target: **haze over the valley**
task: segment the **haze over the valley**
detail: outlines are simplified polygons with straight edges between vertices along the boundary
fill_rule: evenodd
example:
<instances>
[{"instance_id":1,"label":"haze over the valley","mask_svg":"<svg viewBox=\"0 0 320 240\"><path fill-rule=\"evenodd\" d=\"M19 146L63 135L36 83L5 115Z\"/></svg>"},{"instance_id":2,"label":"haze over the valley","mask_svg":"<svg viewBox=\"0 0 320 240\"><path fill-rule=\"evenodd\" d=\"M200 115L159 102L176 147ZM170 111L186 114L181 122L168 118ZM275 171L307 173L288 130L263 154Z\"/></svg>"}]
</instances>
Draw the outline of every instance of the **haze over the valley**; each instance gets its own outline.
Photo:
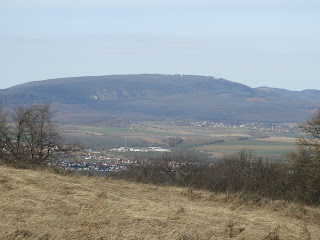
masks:
<instances>
[{"instance_id":1,"label":"haze over the valley","mask_svg":"<svg viewBox=\"0 0 320 240\"><path fill-rule=\"evenodd\" d=\"M21 239L150 239L187 240L195 239L297 240L320 240L320 0L0 0L0 240Z\"/></svg>"},{"instance_id":2,"label":"haze over the valley","mask_svg":"<svg viewBox=\"0 0 320 240\"><path fill-rule=\"evenodd\" d=\"M23 1L2 0L0 6L0 89L31 81L65 77L152 73L198 75L228 79L252 87L265 86L293 90L320 89L320 44L320 2L316 0L305 1L301 0L266 0L258 1L246 0L242 1L228 0L223 1L191 0L184 1L178 0L169 1L165 0L148 1L140 0L103 1L99 0L84 0L80 1L70 0L53 0L43 1L35 0Z\"/></svg>"}]
</instances>

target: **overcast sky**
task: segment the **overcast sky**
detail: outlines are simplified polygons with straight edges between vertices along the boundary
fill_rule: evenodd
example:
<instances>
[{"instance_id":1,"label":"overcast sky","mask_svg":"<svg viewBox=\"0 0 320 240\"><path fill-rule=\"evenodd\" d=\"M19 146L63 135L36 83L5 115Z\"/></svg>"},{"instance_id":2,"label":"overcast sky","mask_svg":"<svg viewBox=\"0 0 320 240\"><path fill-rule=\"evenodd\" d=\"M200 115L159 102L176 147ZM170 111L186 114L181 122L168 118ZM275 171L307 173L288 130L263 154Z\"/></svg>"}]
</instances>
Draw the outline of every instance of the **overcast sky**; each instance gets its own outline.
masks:
<instances>
[{"instance_id":1,"label":"overcast sky","mask_svg":"<svg viewBox=\"0 0 320 240\"><path fill-rule=\"evenodd\" d=\"M313 89L320 89L320 0L314 0L169 0L110 0L0 0L0 89L31 81L63 77L97 75L149 73L178 74L182 71L186 74L214 76L245 84L252 87L267 86L294 90Z\"/></svg>"}]
</instances>

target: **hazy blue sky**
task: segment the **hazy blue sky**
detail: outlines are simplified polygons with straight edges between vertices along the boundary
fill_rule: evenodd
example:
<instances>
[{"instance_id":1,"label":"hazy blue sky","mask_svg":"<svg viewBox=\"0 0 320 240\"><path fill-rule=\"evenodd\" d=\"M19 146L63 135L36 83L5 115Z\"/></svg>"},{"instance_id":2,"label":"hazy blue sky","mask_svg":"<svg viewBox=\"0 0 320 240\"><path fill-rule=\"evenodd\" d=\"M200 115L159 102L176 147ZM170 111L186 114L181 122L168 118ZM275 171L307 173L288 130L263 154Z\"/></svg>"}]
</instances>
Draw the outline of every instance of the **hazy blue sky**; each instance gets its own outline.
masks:
<instances>
[{"instance_id":1,"label":"hazy blue sky","mask_svg":"<svg viewBox=\"0 0 320 240\"><path fill-rule=\"evenodd\" d=\"M266 86L284 88L295 90L310 89L320 89L320 0L314 0L169 0L110 0L0 0L0 89L30 81L72 76L146 73L179 74L182 67L184 74L205 75L223 78L248 85L252 87Z\"/></svg>"}]
</instances>

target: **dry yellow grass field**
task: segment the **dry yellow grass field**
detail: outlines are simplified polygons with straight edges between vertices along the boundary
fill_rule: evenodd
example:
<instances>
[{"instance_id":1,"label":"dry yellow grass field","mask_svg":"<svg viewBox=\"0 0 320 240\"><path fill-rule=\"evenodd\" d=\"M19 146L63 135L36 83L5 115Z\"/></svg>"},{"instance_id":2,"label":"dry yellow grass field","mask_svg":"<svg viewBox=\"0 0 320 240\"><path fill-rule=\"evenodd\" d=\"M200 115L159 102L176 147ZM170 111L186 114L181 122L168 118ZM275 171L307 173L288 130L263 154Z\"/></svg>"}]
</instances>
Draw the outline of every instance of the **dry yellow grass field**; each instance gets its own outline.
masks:
<instances>
[{"instance_id":1,"label":"dry yellow grass field","mask_svg":"<svg viewBox=\"0 0 320 240\"><path fill-rule=\"evenodd\" d=\"M297 239L320 239L320 209L279 201L262 200L258 201L254 198L246 198L239 194L215 194L204 191L198 191L182 188L131 183L123 181L79 176L65 176L54 174L47 170L37 171L16 169L5 167L0 167L0 239L182 239L186 240L197 239Z\"/></svg>"}]
</instances>

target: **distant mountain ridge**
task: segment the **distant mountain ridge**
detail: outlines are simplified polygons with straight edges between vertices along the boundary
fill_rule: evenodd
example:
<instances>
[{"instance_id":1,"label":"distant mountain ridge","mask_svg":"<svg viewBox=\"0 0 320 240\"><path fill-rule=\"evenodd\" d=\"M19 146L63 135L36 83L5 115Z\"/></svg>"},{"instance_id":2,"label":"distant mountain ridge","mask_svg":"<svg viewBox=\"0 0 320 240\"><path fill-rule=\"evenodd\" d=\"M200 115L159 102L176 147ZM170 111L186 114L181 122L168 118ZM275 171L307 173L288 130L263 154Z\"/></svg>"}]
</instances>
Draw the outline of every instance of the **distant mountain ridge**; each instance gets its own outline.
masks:
<instances>
[{"instance_id":1,"label":"distant mountain ridge","mask_svg":"<svg viewBox=\"0 0 320 240\"><path fill-rule=\"evenodd\" d=\"M189 75L182 76L177 75L141 74L139 75L118 75L63 78L31 82L0 90L0 100L2 104L9 107L19 104L26 104L39 103L47 101L52 103L54 108L58 110L58 117L65 122L78 123L97 123L106 119L114 118L136 120L182 119L189 120L199 120L245 122L293 122L305 120L313 110L320 107L320 90L291 91L266 87L254 88L238 83L219 78Z\"/></svg>"}]
</instances>

